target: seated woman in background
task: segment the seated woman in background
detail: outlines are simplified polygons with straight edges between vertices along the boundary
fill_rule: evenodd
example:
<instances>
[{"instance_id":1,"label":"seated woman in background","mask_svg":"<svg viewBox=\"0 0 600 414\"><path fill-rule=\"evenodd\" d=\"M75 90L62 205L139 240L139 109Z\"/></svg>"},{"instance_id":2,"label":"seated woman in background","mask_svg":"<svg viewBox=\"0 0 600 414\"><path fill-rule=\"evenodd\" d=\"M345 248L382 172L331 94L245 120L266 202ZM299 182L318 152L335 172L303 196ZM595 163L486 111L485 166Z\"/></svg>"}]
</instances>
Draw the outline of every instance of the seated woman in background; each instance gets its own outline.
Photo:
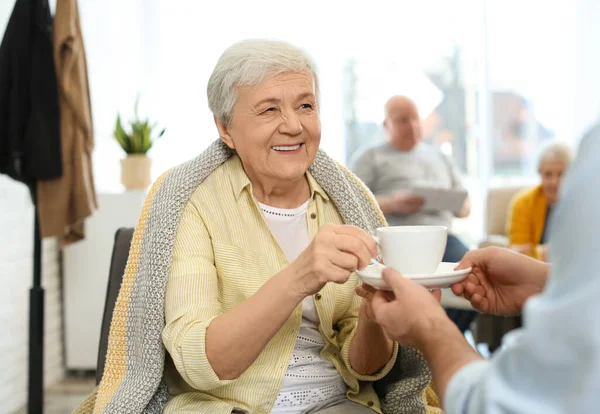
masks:
<instances>
[{"instance_id":1,"label":"seated woman in background","mask_svg":"<svg viewBox=\"0 0 600 414\"><path fill-rule=\"evenodd\" d=\"M511 203L508 222L508 232L511 248L527 255L548 262L547 229L553 208L558 200L562 177L572 160L572 151L568 145L560 143L554 143L545 148L540 157L538 164L538 171L542 182L533 188L525 190L514 197Z\"/></svg>"},{"instance_id":2,"label":"seated woman in background","mask_svg":"<svg viewBox=\"0 0 600 414\"><path fill-rule=\"evenodd\" d=\"M321 130L318 81L312 61L302 50L282 42L254 40L237 43L226 50L217 63L208 83L208 100L220 137L200 156L164 174L152 188L136 230L123 283L112 321L106 367L95 401L98 412L139 412L134 403L147 412L250 413L381 413L381 404L372 383L389 373L398 358L402 371L397 412L429 413L428 403L430 373L423 359L413 348L402 348L387 338L370 311L373 288L360 284L354 271L367 265L378 252L371 234L386 222L372 195L356 177L319 150Z\"/></svg>"}]
</instances>

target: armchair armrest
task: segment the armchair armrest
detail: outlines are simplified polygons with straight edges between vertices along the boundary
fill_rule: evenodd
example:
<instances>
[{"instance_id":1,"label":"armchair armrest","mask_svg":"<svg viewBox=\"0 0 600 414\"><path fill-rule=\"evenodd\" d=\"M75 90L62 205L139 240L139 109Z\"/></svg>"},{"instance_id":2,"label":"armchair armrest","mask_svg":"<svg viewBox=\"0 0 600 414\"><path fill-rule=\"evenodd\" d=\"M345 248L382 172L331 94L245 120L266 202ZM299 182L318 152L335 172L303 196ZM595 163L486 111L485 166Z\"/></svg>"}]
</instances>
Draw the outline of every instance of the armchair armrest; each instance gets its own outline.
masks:
<instances>
[{"instance_id":1,"label":"armchair armrest","mask_svg":"<svg viewBox=\"0 0 600 414\"><path fill-rule=\"evenodd\" d=\"M509 248L510 244L509 238L503 235L495 234L490 234L492 235L488 235L487 239L483 240L479 245L479 249L480 248L488 247L493 246Z\"/></svg>"},{"instance_id":2,"label":"armchair armrest","mask_svg":"<svg viewBox=\"0 0 600 414\"><path fill-rule=\"evenodd\" d=\"M450 289L442 289L441 304L444 308L448 308L466 310L474 310L469 301L463 297L456 296Z\"/></svg>"}]
</instances>

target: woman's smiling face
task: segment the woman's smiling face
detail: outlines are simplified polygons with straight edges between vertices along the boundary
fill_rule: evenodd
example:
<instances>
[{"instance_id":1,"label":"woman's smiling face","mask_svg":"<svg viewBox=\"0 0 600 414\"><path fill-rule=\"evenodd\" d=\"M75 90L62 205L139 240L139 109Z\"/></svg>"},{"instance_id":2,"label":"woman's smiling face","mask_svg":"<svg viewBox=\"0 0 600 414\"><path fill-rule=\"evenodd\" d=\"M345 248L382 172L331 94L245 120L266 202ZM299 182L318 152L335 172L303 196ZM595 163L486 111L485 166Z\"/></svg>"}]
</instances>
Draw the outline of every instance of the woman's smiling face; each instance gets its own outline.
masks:
<instances>
[{"instance_id":1,"label":"woman's smiling face","mask_svg":"<svg viewBox=\"0 0 600 414\"><path fill-rule=\"evenodd\" d=\"M313 75L309 72L287 72L266 79L258 85L238 88L236 102L233 108L231 121L228 126L221 123L217 123L222 140L231 148L236 150L251 181L255 180L266 181L297 180L303 177L315 159L319 146L321 134L321 126Z\"/></svg>"}]
</instances>

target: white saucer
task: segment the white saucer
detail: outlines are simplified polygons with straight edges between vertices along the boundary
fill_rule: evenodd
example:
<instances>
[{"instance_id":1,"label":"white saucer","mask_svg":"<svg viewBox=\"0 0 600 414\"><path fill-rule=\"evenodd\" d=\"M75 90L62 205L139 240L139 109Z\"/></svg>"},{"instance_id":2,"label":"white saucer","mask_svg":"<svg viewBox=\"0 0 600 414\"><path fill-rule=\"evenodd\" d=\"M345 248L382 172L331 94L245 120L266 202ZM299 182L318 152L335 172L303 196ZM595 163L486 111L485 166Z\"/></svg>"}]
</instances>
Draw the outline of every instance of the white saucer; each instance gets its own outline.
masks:
<instances>
[{"instance_id":1,"label":"white saucer","mask_svg":"<svg viewBox=\"0 0 600 414\"><path fill-rule=\"evenodd\" d=\"M458 263L442 262L434 273L424 274L408 274L403 276L414 281L416 283L427 288L446 288L465 279L471 270L471 267L460 270L454 270ZM374 265L370 265L365 268L355 271L363 282L379 289L386 290L391 290L384 281L381 275L381 267Z\"/></svg>"}]
</instances>

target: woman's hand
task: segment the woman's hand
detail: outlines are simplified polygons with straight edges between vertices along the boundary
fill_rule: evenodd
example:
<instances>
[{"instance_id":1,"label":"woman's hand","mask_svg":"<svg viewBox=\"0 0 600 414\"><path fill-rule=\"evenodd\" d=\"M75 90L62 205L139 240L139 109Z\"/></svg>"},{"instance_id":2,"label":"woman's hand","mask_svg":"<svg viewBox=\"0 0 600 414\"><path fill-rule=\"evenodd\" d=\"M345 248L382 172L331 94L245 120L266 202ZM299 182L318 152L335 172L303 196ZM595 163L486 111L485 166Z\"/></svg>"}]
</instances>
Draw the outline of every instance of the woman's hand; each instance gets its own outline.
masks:
<instances>
[{"instance_id":1,"label":"woman's hand","mask_svg":"<svg viewBox=\"0 0 600 414\"><path fill-rule=\"evenodd\" d=\"M372 301L373 297L378 290L367 284L363 283L355 288L356 293L362 298L359 316L363 317L364 316L367 320L372 321L376 320L372 308Z\"/></svg>"},{"instance_id":2,"label":"woman's hand","mask_svg":"<svg viewBox=\"0 0 600 414\"><path fill-rule=\"evenodd\" d=\"M311 243L289 266L287 270L291 273L292 287L300 296L305 297L319 292L327 282L331 282L343 284L347 281L351 273L368 265L371 258L376 257L377 253L375 240L363 230L357 227L348 225L324 225L319 231Z\"/></svg>"}]
</instances>

